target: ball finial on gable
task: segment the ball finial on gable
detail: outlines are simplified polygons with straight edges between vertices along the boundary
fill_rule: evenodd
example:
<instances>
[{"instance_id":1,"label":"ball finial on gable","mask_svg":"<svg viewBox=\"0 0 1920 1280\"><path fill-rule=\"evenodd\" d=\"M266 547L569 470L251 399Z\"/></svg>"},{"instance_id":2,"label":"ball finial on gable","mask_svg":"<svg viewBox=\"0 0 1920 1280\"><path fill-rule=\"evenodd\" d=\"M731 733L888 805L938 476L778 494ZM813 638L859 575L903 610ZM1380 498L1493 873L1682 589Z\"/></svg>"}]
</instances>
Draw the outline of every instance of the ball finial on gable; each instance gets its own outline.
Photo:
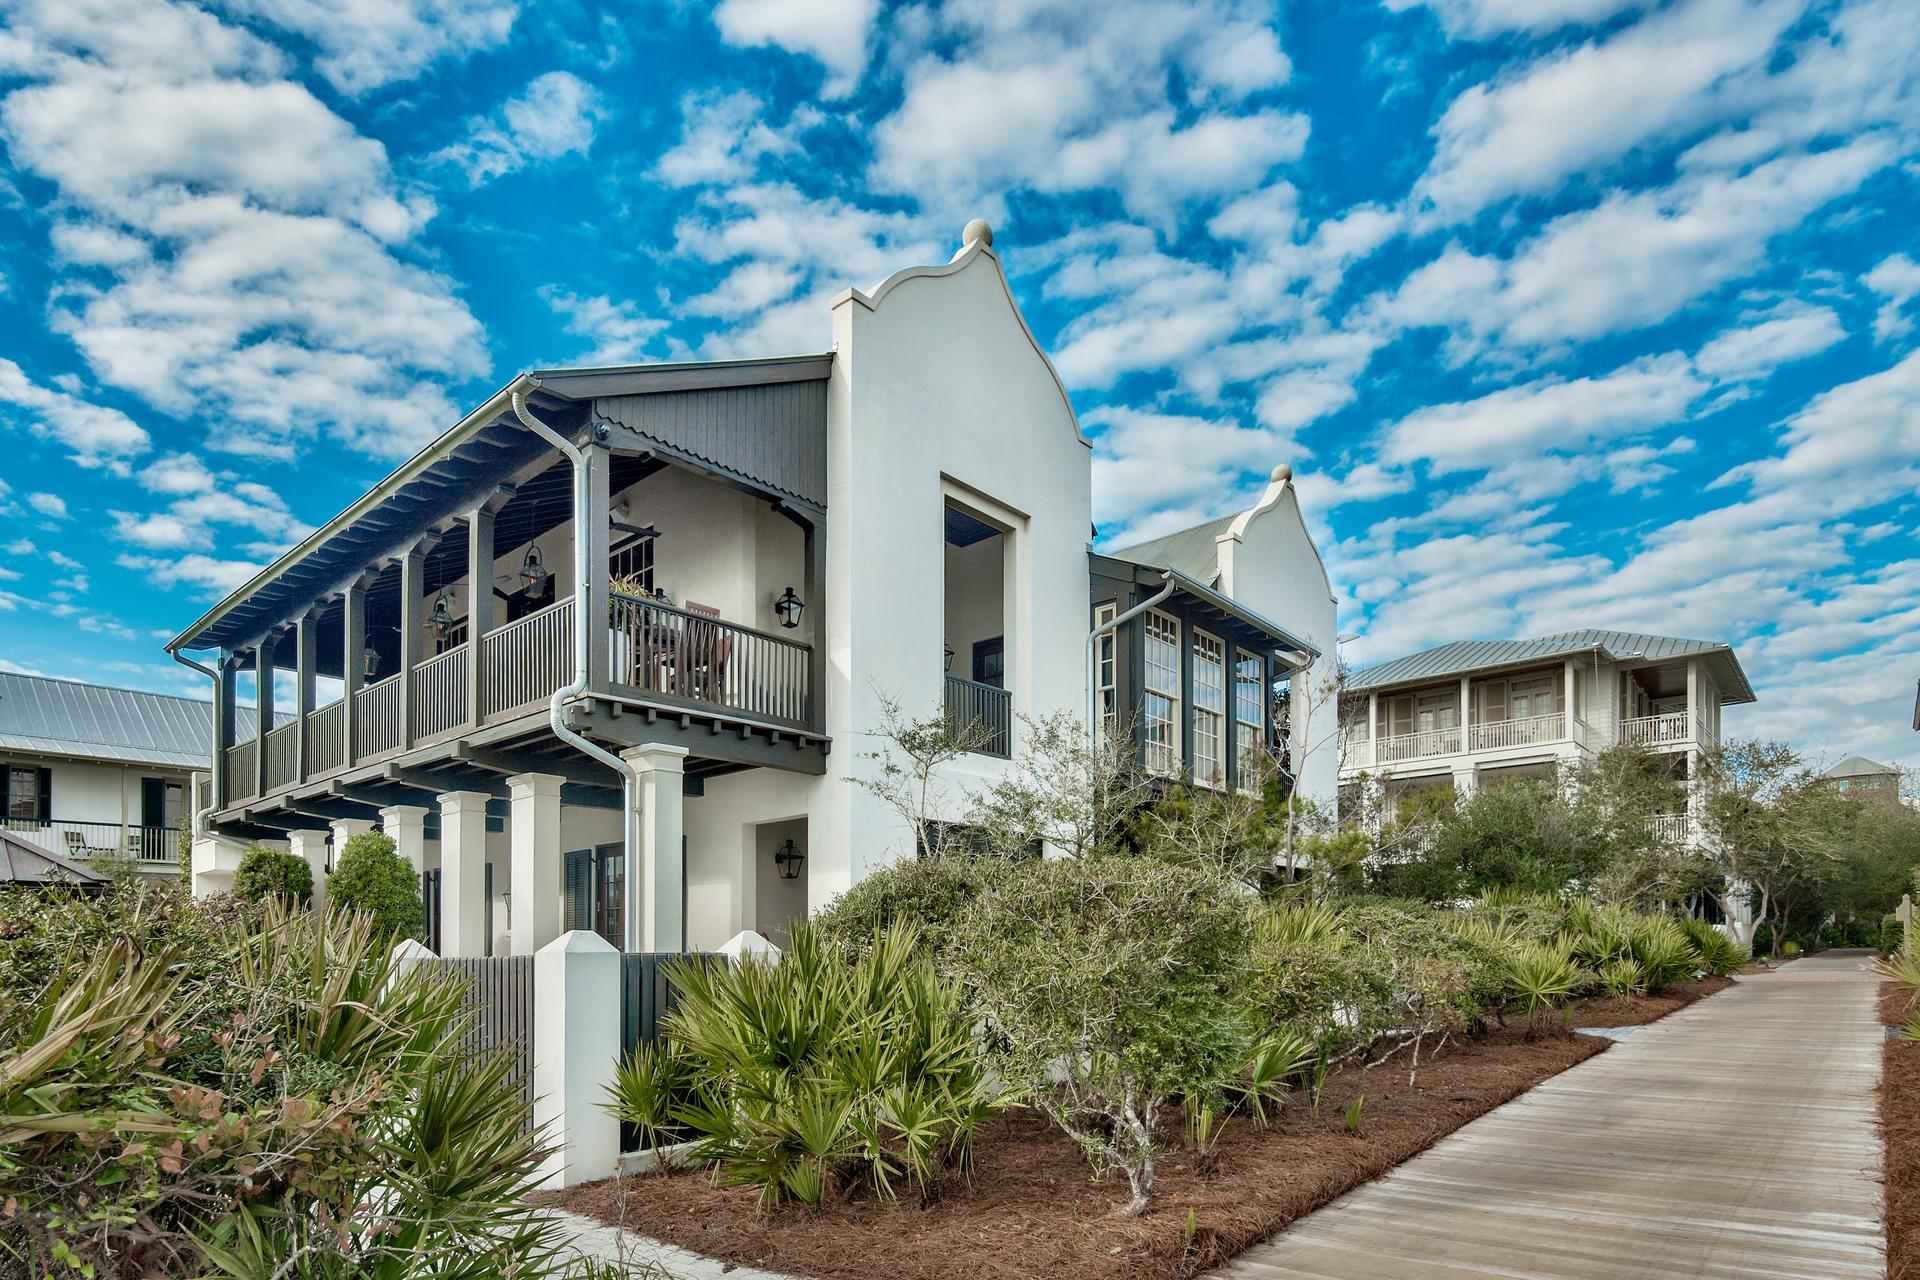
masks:
<instances>
[{"instance_id":1,"label":"ball finial on gable","mask_svg":"<svg viewBox=\"0 0 1920 1280\"><path fill-rule=\"evenodd\" d=\"M993 233L990 224L983 219L976 218L967 223L962 232L963 248L969 248L977 241L990 248L993 242Z\"/></svg>"},{"instance_id":2,"label":"ball finial on gable","mask_svg":"<svg viewBox=\"0 0 1920 1280\"><path fill-rule=\"evenodd\" d=\"M1271 480L1276 483L1283 483L1289 481L1293 474L1291 466L1287 464L1282 464L1274 468L1271 474Z\"/></svg>"}]
</instances>

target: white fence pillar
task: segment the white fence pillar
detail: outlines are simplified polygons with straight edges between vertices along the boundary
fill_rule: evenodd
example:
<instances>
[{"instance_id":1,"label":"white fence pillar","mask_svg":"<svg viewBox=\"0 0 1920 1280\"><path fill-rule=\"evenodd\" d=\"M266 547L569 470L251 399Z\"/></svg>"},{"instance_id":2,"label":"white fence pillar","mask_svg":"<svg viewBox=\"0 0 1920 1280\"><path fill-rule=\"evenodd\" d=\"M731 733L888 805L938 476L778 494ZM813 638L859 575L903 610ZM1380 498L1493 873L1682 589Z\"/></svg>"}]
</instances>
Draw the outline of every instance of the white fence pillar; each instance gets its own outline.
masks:
<instances>
[{"instance_id":1,"label":"white fence pillar","mask_svg":"<svg viewBox=\"0 0 1920 1280\"><path fill-rule=\"evenodd\" d=\"M305 861L310 870L313 884L311 907L317 911L324 910L326 905L327 853L328 832L324 830L295 830L288 833L289 852Z\"/></svg>"},{"instance_id":2,"label":"white fence pillar","mask_svg":"<svg viewBox=\"0 0 1920 1280\"><path fill-rule=\"evenodd\" d=\"M536 1128L553 1151L541 1167L541 1186L552 1189L613 1176L619 1156L619 1123L604 1107L620 1053L622 959L620 953L593 931L573 930L561 935L534 954L533 1114Z\"/></svg>"},{"instance_id":3,"label":"white fence pillar","mask_svg":"<svg viewBox=\"0 0 1920 1280\"><path fill-rule=\"evenodd\" d=\"M511 799L510 834L510 952L517 955L534 954L561 933L560 867L561 776L533 773L508 778Z\"/></svg>"},{"instance_id":4,"label":"white fence pillar","mask_svg":"<svg viewBox=\"0 0 1920 1280\"><path fill-rule=\"evenodd\" d=\"M622 755L633 766L636 776L634 803L639 809L641 879L644 890L640 951L678 951L684 949L683 888L683 801L685 748L658 745L632 748ZM635 900L630 889L628 896L629 907Z\"/></svg>"},{"instance_id":5,"label":"white fence pillar","mask_svg":"<svg viewBox=\"0 0 1920 1280\"><path fill-rule=\"evenodd\" d=\"M485 937L486 907L486 793L462 791L438 795L440 816L441 912L441 954L451 957L479 957L487 955L489 940Z\"/></svg>"}]
</instances>

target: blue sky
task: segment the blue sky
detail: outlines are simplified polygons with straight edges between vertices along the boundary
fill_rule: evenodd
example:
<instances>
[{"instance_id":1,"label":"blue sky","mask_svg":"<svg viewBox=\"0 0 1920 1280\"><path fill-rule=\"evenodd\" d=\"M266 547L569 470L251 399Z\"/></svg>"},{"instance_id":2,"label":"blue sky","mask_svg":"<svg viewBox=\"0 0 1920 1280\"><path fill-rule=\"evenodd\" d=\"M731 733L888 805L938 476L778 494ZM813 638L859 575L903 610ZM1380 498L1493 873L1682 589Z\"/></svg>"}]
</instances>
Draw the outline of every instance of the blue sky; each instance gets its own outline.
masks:
<instances>
[{"instance_id":1,"label":"blue sky","mask_svg":"<svg viewBox=\"0 0 1920 1280\"><path fill-rule=\"evenodd\" d=\"M1729 729L1789 738L1816 757L1909 755L1920 578L1912 531L1920 466L1920 30L1910 0L1393 0L1333 5L1226 0L880 6L870 0L746 0L612 9L488 0L0 0L0 664L69 677L199 692L160 641L522 367L825 350L828 296L911 263L945 261L968 217L988 217L1031 323L1054 354L1096 448L1096 515L1106 538L1147 536L1242 505L1277 462L1291 463L1340 590L1348 658L1363 664L1450 639L1608 626L1734 641L1762 696Z\"/></svg>"}]
</instances>

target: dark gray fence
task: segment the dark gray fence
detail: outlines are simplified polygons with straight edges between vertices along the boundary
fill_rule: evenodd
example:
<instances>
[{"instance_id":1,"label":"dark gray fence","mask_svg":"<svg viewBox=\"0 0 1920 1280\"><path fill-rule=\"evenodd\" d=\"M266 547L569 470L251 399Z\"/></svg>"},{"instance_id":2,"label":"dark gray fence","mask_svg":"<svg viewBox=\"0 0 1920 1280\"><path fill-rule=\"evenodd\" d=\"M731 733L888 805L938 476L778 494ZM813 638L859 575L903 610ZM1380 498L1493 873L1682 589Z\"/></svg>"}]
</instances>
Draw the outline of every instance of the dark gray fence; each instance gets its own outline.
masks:
<instances>
[{"instance_id":1,"label":"dark gray fence","mask_svg":"<svg viewBox=\"0 0 1920 1280\"><path fill-rule=\"evenodd\" d=\"M534 956L506 956L502 957L439 958L432 962L469 980L467 1000L469 1027L457 1046L463 1050L484 1051L503 1048L515 1055L515 1074L527 1105L526 1124L532 1125L534 1009Z\"/></svg>"},{"instance_id":2,"label":"dark gray fence","mask_svg":"<svg viewBox=\"0 0 1920 1280\"><path fill-rule=\"evenodd\" d=\"M711 953L625 953L622 958L621 1043L623 1057L644 1042L651 1042L659 1038L661 1017L673 1008L676 993L667 977L671 967L678 963L725 963L724 957Z\"/></svg>"}]
</instances>

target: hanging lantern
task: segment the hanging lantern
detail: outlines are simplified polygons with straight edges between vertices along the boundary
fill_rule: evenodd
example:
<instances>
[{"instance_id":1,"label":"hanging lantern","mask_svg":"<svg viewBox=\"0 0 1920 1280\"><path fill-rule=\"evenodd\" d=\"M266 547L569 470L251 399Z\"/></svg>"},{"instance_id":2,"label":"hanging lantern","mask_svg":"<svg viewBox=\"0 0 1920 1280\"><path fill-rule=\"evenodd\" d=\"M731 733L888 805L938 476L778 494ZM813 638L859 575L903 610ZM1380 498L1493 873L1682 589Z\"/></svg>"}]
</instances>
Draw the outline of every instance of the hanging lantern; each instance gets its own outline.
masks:
<instances>
[{"instance_id":1,"label":"hanging lantern","mask_svg":"<svg viewBox=\"0 0 1920 1280\"><path fill-rule=\"evenodd\" d=\"M371 681L376 678L379 667L379 656L377 652L370 644L363 648L362 661L363 680Z\"/></svg>"},{"instance_id":2,"label":"hanging lantern","mask_svg":"<svg viewBox=\"0 0 1920 1280\"><path fill-rule=\"evenodd\" d=\"M780 597L774 602L773 609L782 627L788 629L797 628L805 605L795 594L791 586L787 586Z\"/></svg>"},{"instance_id":3,"label":"hanging lantern","mask_svg":"<svg viewBox=\"0 0 1920 1280\"><path fill-rule=\"evenodd\" d=\"M530 543L524 557L520 572L520 577L525 588L531 594L538 595L551 575L549 570L545 567L537 544Z\"/></svg>"},{"instance_id":4,"label":"hanging lantern","mask_svg":"<svg viewBox=\"0 0 1920 1280\"><path fill-rule=\"evenodd\" d=\"M444 640L454 624L454 620L449 607L449 592L443 590L436 598L428 618L428 622L436 639Z\"/></svg>"},{"instance_id":5,"label":"hanging lantern","mask_svg":"<svg viewBox=\"0 0 1920 1280\"><path fill-rule=\"evenodd\" d=\"M797 878L806 855L800 851L792 838L789 838L773 853L780 879L791 880Z\"/></svg>"}]
</instances>

